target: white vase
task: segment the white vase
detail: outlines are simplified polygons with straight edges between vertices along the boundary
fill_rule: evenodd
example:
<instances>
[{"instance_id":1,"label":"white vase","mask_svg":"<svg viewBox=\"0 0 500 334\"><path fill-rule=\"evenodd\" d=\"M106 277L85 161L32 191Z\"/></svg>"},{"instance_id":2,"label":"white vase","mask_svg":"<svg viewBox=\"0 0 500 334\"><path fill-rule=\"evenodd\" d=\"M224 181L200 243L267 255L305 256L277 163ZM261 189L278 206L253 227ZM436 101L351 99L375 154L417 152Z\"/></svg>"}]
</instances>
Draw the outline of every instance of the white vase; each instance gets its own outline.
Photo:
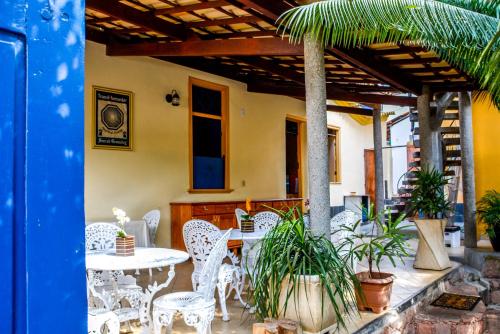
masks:
<instances>
[{"instance_id":1,"label":"white vase","mask_svg":"<svg viewBox=\"0 0 500 334\"><path fill-rule=\"evenodd\" d=\"M307 334L316 333L321 333L326 329L332 327L337 321L333 308L325 288L322 288L320 279L318 275L312 275L310 276L300 276L299 280L298 291L294 290L288 301L286 312L283 314L283 310L289 282L288 278L283 281L280 296L280 309L281 317L296 321L301 325L303 332ZM323 309L321 304L324 303ZM340 305L340 300L337 301Z\"/></svg>"},{"instance_id":2,"label":"white vase","mask_svg":"<svg viewBox=\"0 0 500 334\"><path fill-rule=\"evenodd\" d=\"M415 257L414 268L418 269L439 270L443 270L451 267L451 265L444 241L444 232L447 222L443 219L416 219L415 224L418 230L419 240L417 252Z\"/></svg>"}]
</instances>

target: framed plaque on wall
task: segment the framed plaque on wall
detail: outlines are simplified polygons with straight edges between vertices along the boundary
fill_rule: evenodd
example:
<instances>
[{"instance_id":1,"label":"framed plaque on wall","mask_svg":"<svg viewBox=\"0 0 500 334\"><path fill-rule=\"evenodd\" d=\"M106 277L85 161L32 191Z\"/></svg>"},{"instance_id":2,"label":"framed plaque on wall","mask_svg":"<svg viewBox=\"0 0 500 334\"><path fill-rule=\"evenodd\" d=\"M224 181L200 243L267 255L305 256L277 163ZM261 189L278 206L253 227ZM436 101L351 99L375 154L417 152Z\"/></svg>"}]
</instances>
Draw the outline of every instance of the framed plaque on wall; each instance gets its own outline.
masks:
<instances>
[{"instance_id":1,"label":"framed plaque on wall","mask_svg":"<svg viewBox=\"0 0 500 334\"><path fill-rule=\"evenodd\" d=\"M97 86L93 86L92 121L92 144L93 148L113 149L124 150L132 150L132 123L133 101L133 93L128 91L119 90L101 87Z\"/></svg>"}]
</instances>

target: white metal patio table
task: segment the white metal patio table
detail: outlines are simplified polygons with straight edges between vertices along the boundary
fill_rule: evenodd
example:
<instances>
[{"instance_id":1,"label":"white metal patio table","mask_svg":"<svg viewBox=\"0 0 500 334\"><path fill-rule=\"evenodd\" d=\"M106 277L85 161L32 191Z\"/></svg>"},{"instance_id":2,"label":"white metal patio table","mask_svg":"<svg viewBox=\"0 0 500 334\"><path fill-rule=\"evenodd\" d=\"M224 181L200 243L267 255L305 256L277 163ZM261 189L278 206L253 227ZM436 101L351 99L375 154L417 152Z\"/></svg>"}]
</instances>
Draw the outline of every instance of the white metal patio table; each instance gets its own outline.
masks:
<instances>
[{"instance_id":1,"label":"white metal patio table","mask_svg":"<svg viewBox=\"0 0 500 334\"><path fill-rule=\"evenodd\" d=\"M152 248L136 247L134 256L116 256L114 249L102 252L92 251L86 253L86 264L87 270L102 271L111 271L145 269L164 267L169 267L166 281L162 283L155 282L147 287L144 292L145 296L140 308L140 320L143 327L143 333L152 333L152 322L150 309L154 296L162 289L168 287L175 276L175 265L187 261L189 257L188 253L178 250L162 248Z\"/></svg>"},{"instance_id":2,"label":"white metal patio table","mask_svg":"<svg viewBox=\"0 0 500 334\"><path fill-rule=\"evenodd\" d=\"M243 263L243 259L247 257L251 249L254 248L257 243L264 238L266 234L270 230L260 230L252 232L247 232L243 233L240 229L232 229L228 240L233 240L242 241L247 243L248 247L242 247L242 260L240 263L240 269L242 277L243 277L242 282L240 289L240 293L242 292L244 283L244 277L246 273ZM240 299L240 301L245 307L249 307L249 305ZM250 307L250 313L254 313L254 307ZM227 232L227 230L220 231L223 233Z\"/></svg>"}]
</instances>

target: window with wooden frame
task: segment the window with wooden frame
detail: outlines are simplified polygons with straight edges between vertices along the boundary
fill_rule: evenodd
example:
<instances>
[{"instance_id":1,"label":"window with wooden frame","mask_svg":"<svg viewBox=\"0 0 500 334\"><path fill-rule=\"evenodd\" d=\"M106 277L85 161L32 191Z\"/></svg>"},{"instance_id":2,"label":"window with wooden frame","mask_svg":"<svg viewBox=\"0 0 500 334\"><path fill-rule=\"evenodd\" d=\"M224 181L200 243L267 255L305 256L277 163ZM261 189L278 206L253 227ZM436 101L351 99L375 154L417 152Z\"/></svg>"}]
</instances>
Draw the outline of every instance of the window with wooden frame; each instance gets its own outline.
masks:
<instances>
[{"instance_id":1,"label":"window with wooden frame","mask_svg":"<svg viewBox=\"0 0 500 334\"><path fill-rule=\"evenodd\" d=\"M329 179L331 183L341 183L340 172L340 129L335 127L328 127L328 140L329 162Z\"/></svg>"},{"instance_id":2,"label":"window with wooden frame","mask_svg":"<svg viewBox=\"0 0 500 334\"><path fill-rule=\"evenodd\" d=\"M229 87L190 77L189 82L189 106L190 172L190 192L229 192L229 168L228 147L228 88Z\"/></svg>"}]
</instances>

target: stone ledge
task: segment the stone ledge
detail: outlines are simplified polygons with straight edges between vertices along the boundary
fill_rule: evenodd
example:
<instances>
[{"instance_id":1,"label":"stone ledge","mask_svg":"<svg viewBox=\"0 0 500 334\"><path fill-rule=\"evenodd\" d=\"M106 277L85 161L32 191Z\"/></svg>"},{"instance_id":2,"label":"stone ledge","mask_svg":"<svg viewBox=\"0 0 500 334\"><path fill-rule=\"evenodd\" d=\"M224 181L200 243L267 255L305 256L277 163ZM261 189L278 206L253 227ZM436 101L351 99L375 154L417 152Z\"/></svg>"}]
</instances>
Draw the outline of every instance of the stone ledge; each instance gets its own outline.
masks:
<instances>
[{"instance_id":1,"label":"stone ledge","mask_svg":"<svg viewBox=\"0 0 500 334\"><path fill-rule=\"evenodd\" d=\"M500 258L500 252L494 252L492 248L464 248L464 263L469 266L477 270L481 271L486 257L491 256Z\"/></svg>"},{"instance_id":2,"label":"stone ledge","mask_svg":"<svg viewBox=\"0 0 500 334\"><path fill-rule=\"evenodd\" d=\"M361 328L352 333L357 334L397 333L406 333L405 328L410 322L420 308L429 304L438 297L441 293L445 291L445 282L455 276L463 272L463 266L457 266L444 275L427 286L414 295L399 304L391 310L388 311L377 318L366 324Z\"/></svg>"}]
</instances>

